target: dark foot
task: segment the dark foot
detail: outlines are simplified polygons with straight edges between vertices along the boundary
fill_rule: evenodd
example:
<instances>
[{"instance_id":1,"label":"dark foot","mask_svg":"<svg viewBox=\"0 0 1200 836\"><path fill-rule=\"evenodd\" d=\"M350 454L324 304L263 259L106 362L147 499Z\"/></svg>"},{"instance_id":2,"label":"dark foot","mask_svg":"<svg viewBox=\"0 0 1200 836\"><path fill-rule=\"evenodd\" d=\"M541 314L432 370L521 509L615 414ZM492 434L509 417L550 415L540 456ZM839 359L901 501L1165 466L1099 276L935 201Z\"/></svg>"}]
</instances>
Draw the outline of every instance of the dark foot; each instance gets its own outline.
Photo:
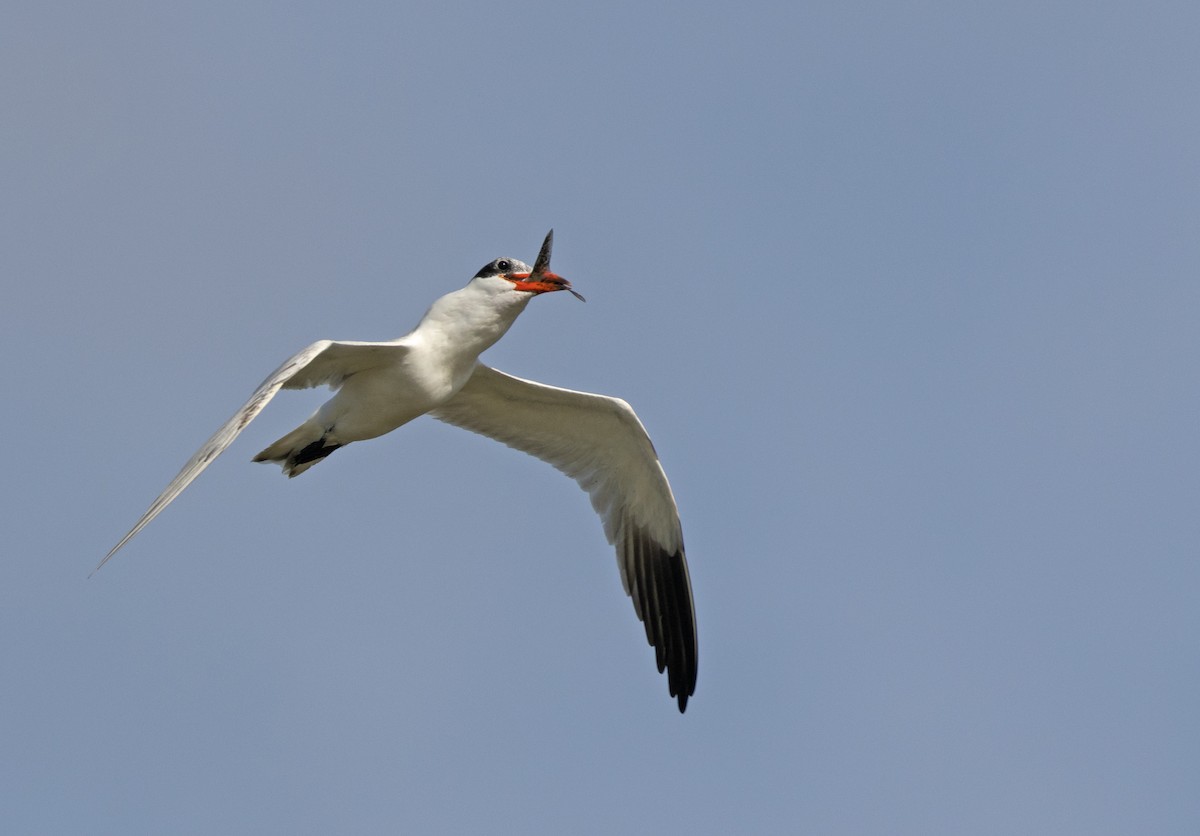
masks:
<instances>
[{"instance_id":1,"label":"dark foot","mask_svg":"<svg viewBox=\"0 0 1200 836\"><path fill-rule=\"evenodd\" d=\"M293 466L318 460L328 456L342 445L340 444L326 444L324 437L309 444L296 453L291 462Z\"/></svg>"}]
</instances>

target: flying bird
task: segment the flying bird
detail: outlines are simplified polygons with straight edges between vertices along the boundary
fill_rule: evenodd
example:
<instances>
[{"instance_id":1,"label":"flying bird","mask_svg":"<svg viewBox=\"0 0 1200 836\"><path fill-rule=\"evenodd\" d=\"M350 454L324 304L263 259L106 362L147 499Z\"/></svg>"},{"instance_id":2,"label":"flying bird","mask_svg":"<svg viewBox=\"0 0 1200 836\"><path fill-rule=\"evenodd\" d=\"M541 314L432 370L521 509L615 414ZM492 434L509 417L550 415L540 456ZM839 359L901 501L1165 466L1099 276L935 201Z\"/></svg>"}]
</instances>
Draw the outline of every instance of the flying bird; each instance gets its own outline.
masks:
<instances>
[{"instance_id":1,"label":"flying bird","mask_svg":"<svg viewBox=\"0 0 1200 836\"><path fill-rule=\"evenodd\" d=\"M497 258L480 269L466 286L435 301L413 331L396 340L381 342L319 340L298 352L267 377L241 408L205 442L95 569L99 569L175 499L239 435L281 389L303 389L326 385L337 392L301 425L259 452L253 461L278 463L289 478L299 475L345 445L381 436L424 414L480 434L544 460L576 481L589 495L609 543L615 545L621 579L655 651L658 670L667 673L669 690L682 713L697 684L697 643L693 600L678 511L668 481L645 429L629 404L618 398L555 387L507 375L477 361L480 354L499 340L536 295L565 290L583 300L567 280L549 271L553 234L550 230L533 267L513 258Z\"/></svg>"}]
</instances>

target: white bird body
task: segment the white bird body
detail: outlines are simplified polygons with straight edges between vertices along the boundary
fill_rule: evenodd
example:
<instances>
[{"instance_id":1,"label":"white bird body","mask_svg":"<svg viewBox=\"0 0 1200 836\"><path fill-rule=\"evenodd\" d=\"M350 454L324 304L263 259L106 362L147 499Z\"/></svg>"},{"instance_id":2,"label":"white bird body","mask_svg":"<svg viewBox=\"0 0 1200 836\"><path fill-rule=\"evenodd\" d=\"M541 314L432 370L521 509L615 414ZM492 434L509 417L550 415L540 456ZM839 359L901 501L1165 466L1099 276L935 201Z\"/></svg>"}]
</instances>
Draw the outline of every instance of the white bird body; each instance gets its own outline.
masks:
<instances>
[{"instance_id":1,"label":"white bird body","mask_svg":"<svg viewBox=\"0 0 1200 836\"><path fill-rule=\"evenodd\" d=\"M485 435L544 460L577 481L589 494L610 543L616 544L622 581L656 651L659 670L667 669L670 692L683 712L696 681L696 644L694 610L678 514L671 490L648 435L630 406L620 399L548 386L505 375L477 362L479 355L502 337L536 294L571 289L569 283L548 271L552 232L533 268L513 259L497 259L484 267L465 287L436 300L414 330L398 340L383 342L318 341L294 355L267 378L246 403L200 448L127 534L101 561L97 570L171 502L234 440L281 388L300 389L327 384L337 392L306 421L259 453L253 460L277 462L289 477L301 474L343 445L381 436L424 414Z\"/></svg>"},{"instance_id":2,"label":"white bird body","mask_svg":"<svg viewBox=\"0 0 1200 836\"><path fill-rule=\"evenodd\" d=\"M320 459L288 464L288 456L321 439L331 448L384 435L452 398L470 378L479 355L503 336L532 298L532 294L515 292L507 279L476 278L466 287L438 299L410 334L389 343L333 343L320 353L310 366L332 353L323 370L311 371L300 382L293 377L283 384L284 388L305 388L323 383L338 387L337 393L317 410L309 420L259 454L257 461L282 461L287 476L299 475ZM508 288L494 287L502 281ZM325 379L315 380L323 372Z\"/></svg>"}]
</instances>

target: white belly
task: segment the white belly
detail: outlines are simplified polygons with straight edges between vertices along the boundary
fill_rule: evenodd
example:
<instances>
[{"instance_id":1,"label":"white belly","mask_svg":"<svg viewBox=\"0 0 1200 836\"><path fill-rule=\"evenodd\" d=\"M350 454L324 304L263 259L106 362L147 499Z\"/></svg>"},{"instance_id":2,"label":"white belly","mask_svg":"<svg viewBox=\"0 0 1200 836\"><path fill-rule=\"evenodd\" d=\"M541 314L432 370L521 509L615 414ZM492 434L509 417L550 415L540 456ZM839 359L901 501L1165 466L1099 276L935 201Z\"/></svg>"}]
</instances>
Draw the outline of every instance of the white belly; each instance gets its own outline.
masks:
<instances>
[{"instance_id":1,"label":"white belly","mask_svg":"<svg viewBox=\"0 0 1200 836\"><path fill-rule=\"evenodd\" d=\"M438 406L454 394L466 381L452 379L444 372L425 374L408 364L404 366L361 372L348 378L336 394L317 411L314 419L328 429L329 440L342 444L378 437L391 431Z\"/></svg>"}]
</instances>

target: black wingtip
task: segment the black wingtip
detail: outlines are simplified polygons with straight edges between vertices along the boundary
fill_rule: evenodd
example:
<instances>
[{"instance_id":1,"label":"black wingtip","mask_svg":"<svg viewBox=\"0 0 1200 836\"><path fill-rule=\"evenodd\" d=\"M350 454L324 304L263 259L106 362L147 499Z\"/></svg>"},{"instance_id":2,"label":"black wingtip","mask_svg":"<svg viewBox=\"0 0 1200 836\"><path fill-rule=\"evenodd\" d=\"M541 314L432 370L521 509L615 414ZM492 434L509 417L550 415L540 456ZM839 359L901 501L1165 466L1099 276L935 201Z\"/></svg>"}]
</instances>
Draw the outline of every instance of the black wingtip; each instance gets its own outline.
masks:
<instances>
[{"instance_id":1,"label":"black wingtip","mask_svg":"<svg viewBox=\"0 0 1200 836\"><path fill-rule=\"evenodd\" d=\"M665 550L644 532L631 528L625 532L619 551L625 570L630 595L634 598L635 610L645 626L647 641L654 647L656 667L667 675L669 693L676 701L681 714L685 712L688 699L694 694L697 678L697 644L694 612L689 575L682 545L673 552Z\"/></svg>"}]
</instances>

